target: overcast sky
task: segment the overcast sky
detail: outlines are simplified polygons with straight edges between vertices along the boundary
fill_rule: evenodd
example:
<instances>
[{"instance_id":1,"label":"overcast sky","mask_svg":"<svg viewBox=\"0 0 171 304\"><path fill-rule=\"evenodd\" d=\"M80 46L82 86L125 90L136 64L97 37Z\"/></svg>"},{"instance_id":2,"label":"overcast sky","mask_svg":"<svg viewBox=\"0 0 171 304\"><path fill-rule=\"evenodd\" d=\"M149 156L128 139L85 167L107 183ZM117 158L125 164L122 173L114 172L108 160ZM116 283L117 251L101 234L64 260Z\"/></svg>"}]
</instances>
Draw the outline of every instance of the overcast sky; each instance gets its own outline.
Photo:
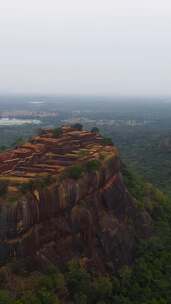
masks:
<instances>
[{"instance_id":1,"label":"overcast sky","mask_svg":"<svg viewBox=\"0 0 171 304\"><path fill-rule=\"evenodd\" d=\"M171 0L165 0L0 0L0 93L35 93L68 94L147 95L171 95Z\"/></svg>"}]
</instances>

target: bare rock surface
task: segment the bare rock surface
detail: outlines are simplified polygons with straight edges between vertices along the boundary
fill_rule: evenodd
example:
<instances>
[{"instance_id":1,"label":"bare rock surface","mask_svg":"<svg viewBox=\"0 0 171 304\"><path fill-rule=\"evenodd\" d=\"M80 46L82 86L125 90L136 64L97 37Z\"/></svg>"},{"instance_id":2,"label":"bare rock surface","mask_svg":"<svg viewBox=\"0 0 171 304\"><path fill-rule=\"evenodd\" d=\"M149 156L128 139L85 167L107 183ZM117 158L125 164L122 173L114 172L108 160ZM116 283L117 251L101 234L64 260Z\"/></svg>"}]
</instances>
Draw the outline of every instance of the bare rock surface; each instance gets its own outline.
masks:
<instances>
[{"instance_id":1,"label":"bare rock surface","mask_svg":"<svg viewBox=\"0 0 171 304\"><path fill-rule=\"evenodd\" d=\"M24 257L28 255L36 255L42 259L62 264L74 257L86 261L88 267L96 267L102 271L106 269L113 270L121 265L132 264L135 241L137 233L143 238L149 237L151 229L151 217L137 208L134 200L128 192L124 184L120 169L119 154L116 147L104 144L102 136L86 131L77 131L69 127L63 127L62 132L56 139L53 135L52 130L47 130L45 134L33 138L30 142L0 155L0 182L5 181L9 184L6 194L0 196L0 261L10 257ZM68 174L68 170L75 167L84 168L79 177L74 178ZM101 166L92 170L92 168L86 169L87 163L96 160ZM140 223L144 229L137 229ZM20 190L26 184L25 191ZM50 177L47 183L42 183Z\"/></svg>"}]
</instances>

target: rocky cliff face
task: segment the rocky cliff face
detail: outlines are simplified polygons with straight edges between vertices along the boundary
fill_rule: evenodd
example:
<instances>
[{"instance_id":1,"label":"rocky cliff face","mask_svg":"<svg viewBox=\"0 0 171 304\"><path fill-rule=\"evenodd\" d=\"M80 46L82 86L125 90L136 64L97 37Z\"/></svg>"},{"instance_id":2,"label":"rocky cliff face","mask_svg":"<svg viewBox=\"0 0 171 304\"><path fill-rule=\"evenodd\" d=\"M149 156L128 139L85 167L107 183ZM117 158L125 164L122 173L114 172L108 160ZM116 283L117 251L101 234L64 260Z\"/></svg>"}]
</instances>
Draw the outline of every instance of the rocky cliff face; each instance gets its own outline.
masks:
<instances>
[{"instance_id":1,"label":"rocky cliff face","mask_svg":"<svg viewBox=\"0 0 171 304\"><path fill-rule=\"evenodd\" d=\"M151 231L151 218L145 211L140 211L136 206L136 200L127 192L120 170L120 162L117 149L110 145L105 144L103 138L98 135L83 131L79 132L69 128L63 128L62 133L56 139L51 131L47 131L44 135L34 138L32 142L14 150L1 155L1 171L0 180L9 182L7 192L0 197L0 256L2 261L6 258L17 256L24 257L28 255L36 255L45 261L49 260L55 263L64 263L69 260L76 257L88 267L94 267L102 271L106 269L113 270L123 264L132 264L136 236L147 238ZM48 176L53 177L46 183L39 183ZM78 171L79 165L79 175L73 176L70 169ZM26 186L23 191L23 184Z\"/></svg>"}]
</instances>

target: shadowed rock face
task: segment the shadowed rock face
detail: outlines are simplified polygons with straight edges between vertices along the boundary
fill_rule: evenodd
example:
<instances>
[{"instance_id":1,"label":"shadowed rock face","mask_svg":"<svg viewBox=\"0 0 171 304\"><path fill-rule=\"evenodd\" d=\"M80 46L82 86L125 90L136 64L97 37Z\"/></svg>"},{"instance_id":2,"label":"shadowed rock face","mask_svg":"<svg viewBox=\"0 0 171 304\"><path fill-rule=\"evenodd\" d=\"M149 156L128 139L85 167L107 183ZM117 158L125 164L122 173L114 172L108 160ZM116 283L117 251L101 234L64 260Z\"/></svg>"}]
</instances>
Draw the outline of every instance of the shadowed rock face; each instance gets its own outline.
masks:
<instances>
[{"instance_id":1,"label":"shadowed rock face","mask_svg":"<svg viewBox=\"0 0 171 304\"><path fill-rule=\"evenodd\" d=\"M102 271L106 269L113 270L123 264L132 262L136 236L148 237L151 229L151 220L148 214L137 209L134 200L127 191L120 172L120 163L117 150L114 146L104 146L100 136L86 131L79 132L69 128L63 128L63 134L54 139L51 131L47 131L46 135L35 137L32 141L17 149L1 154L1 178L9 181L8 193L0 198L0 256L2 260L10 256L16 256L37 255L44 260L49 260L55 263L64 263L73 257L77 257L85 262L88 267L96 267ZM63 174L71 165L75 164L83 166L92 159L100 161L100 167L95 170L83 171L82 175L77 179L70 178L67 174ZM46 173L48 168L52 169L47 173L53 176L51 182L43 187L36 187L21 194L18 185L27 180L38 179ZM15 162L15 166L10 164L7 169L4 164L7 160L7 164ZM10 199L14 195L15 201Z\"/></svg>"}]
</instances>

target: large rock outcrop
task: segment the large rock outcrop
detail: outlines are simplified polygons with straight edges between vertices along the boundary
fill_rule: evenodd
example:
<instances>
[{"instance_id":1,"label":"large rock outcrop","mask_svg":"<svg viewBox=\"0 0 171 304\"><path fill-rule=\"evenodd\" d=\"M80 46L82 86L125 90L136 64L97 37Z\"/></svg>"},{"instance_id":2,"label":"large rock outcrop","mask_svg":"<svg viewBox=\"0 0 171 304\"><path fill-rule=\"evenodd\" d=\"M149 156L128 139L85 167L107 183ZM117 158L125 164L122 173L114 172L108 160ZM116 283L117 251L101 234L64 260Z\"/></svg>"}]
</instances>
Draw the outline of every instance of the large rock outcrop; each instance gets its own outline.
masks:
<instances>
[{"instance_id":1,"label":"large rock outcrop","mask_svg":"<svg viewBox=\"0 0 171 304\"><path fill-rule=\"evenodd\" d=\"M0 255L1 261L14 256L23 257L30 255L36 255L43 260L61 264L76 257L88 267L94 267L102 271L106 269L113 270L123 264L128 264L132 263L136 237L148 237L151 229L151 218L145 211L141 211L136 207L135 200L128 192L124 184L120 169L120 162L118 152L114 146L106 144L101 136L87 131L78 131L65 127L56 139L51 130L47 130L43 135L33 138L31 142L8 152L1 154L0 177L1 183L8 182L8 188L0 198ZM70 169L77 170L79 165L79 176L72 175Z\"/></svg>"}]
</instances>

